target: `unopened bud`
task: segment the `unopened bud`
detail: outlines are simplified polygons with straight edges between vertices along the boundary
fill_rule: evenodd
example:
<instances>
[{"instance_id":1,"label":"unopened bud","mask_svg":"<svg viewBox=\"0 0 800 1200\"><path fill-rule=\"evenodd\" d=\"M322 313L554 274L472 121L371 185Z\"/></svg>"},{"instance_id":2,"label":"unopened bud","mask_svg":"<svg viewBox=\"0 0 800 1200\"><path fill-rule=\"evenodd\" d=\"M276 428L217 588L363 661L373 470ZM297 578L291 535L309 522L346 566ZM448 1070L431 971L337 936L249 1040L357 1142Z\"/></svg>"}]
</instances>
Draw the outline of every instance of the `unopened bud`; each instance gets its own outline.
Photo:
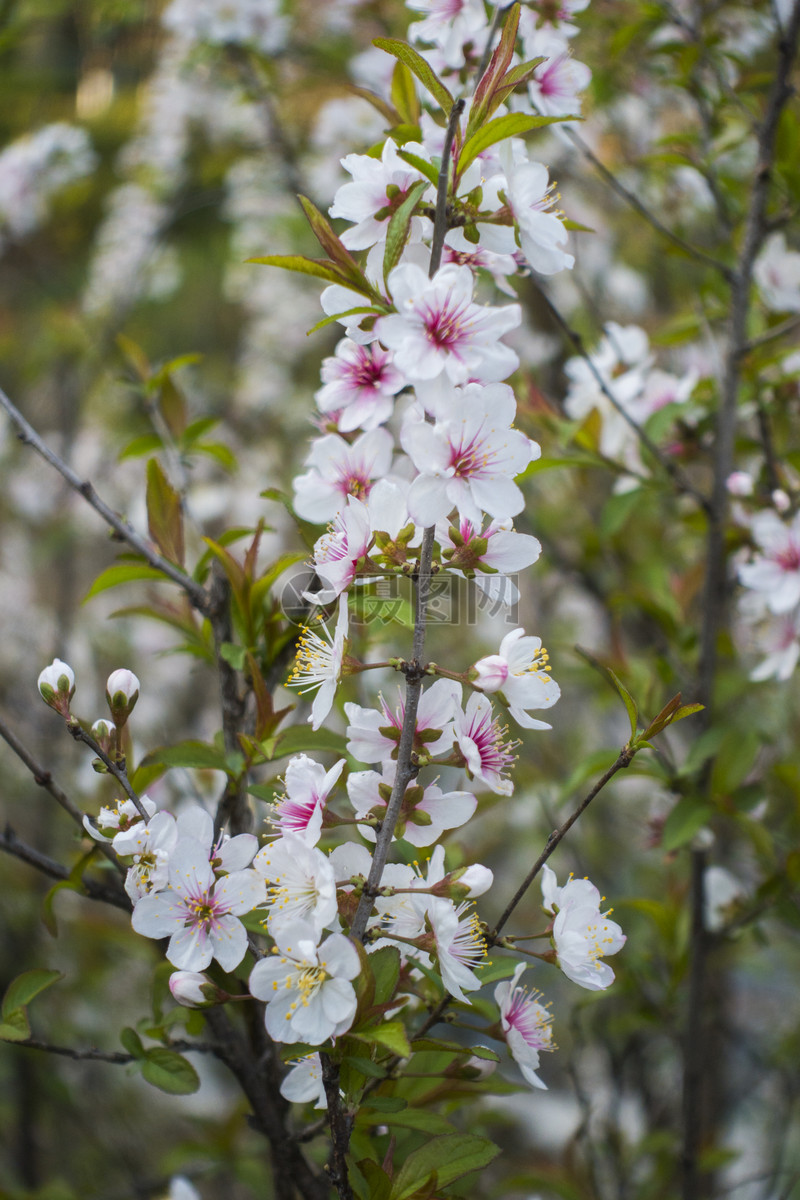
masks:
<instances>
[{"instance_id":1,"label":"unopened bud","mask_svg":"<svg viewBox=\"0 0 800 1200\"><path fill-rule=\"evenodd\" d=\"M190 1008L203 1008L222 1003L229 999L229 995L201 973L186 971L176 971L170 976L169 985L172 996L180 1005Z\"/></svg>"},{"instance_id":2,"label":"unopened bud","mask_svg":"<svg viewBox=\"0 0 800 1200\"><path fill-rule=\"evenodd\" d=\"M733 471L727 478L726 483L726 488L730 495L741 497L752 496L754 489L754 481L751 475L744 471Z\"/></svg>"},{"instance_id":3,"label":"unopened bud","mask_svg":"<svg viewBox=\"0 0 800 1200\"><path fill-rule=\"evenodd\" d=\"M431 888L433 894L444 896L454 900L458 900L477 897L486 892L491 886L493 882L493 871L479 863L453 870Z\"/></svg>"},{"instance_id":4,"label":"unopened bud","mask_svg":"<svg viewBox=\"0 0 800 1200\"><path fill-rule=\"evenodd\" d=\"M116 728L114 723L104 718L101 718L94 722L91 728L91 734L102 750L106 753L110 751Z\"/></svg>"},{"instance_id":5,"label":"unopened bud","mask_svg":"<svg viewBox=\"0 0 800 1200\"><path fill-rule=\"evenodd\" d=\"M771 495L772 501L776 509L780 513L785 513L791 508L791 501L789 495L782 489L774 489Z\"/></svg>"},{"instance_id":6,"label":"unopened bud","mask_svg":"<svg viewBox=\"0 0 800 1200\"><path fill-rule=\"evenodd\" d=\"M75 690L75 680L74 673L68 664L57 658L41 672L38 678L38 686L40 693L47 704L66 718L70 712L69 705Z\"/></svg>"},{"instance_id":7,"label":"unopened bud","mask_svg":"<svg viewBox=\"0 0 800 1200\"><path fill-rule=\"evenodd\" d=\"M138 700L140 684L138 678L128 669L117 669L109 676L106 686L106 696L112 716L118 727L124 725Z\"/></svg>"}]
</instances>

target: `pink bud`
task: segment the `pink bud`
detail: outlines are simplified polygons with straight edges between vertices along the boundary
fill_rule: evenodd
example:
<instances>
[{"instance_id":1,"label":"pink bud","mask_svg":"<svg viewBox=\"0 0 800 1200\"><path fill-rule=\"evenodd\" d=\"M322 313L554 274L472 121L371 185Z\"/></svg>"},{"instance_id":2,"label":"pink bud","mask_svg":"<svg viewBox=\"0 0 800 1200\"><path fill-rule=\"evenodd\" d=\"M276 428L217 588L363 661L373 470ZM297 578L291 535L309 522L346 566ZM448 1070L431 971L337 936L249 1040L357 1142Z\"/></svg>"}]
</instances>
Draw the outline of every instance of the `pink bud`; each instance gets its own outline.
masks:
<instances>
[{"instance_id":1,"label":"pink bud","mask_svg":"<svg viewBox=\"0 0 800 1200\"><path fill-rule=\"evenodd\" d=\"M169 987L173 997L180 1005L191 1008L203 1008L216 1003L222 1003L227 998L227 994L223 992L202 973L178 970L171 975L169 981Z\"/></svg>"},{"instance_id":2,"label":"pink bud","mask_svg":"<svg viewBox=\"0 0 800 1200\"><path fill-rule=\"evenodd\" d=\"M483 658L473 665L473 669L477 676L474 681L477 688L485 692L494 692L502 688L509 674L509 667L507 661L499 655L492 655Z\"/></svg>"}]
</instances>

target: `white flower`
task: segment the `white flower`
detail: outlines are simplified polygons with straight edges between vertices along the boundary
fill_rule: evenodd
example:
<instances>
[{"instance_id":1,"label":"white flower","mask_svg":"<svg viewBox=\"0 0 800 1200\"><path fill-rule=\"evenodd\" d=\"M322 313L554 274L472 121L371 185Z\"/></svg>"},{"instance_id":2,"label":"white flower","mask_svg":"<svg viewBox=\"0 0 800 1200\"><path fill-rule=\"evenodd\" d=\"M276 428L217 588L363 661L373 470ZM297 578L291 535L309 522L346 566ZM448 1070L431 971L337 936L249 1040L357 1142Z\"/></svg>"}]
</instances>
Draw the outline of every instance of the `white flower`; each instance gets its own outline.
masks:
<instances>
[{"instance_id":1,"label":"white flower","mask_svg":"<svg viewBox=\"0 0 800 1200\"><path fill-rule=\"evenodd\" d=\"M501 205L499 193L503 192L519 231L519 245L529 264L540 274L549 275L574 266L574 257L561 248L567 243L568 235L560 213L552 209L559 198L550 182L547 167L538 162L514 161L512 147L507 143L500 152L504 172L489 179L484 189L484 204L491 209ZM513 226L480 221L478 228L482 246L499 254L514 254L517 248Z\"/></svg>"},{"instance_id":2,"label":"white flower","mask_svg":"<svg viewBox=\"0 0 800 1200\"><path fill-rule=\"evenodd\" d=\"M287 1100L297 1103L306 1103L313 1100L315 1109L327 1109L327 1098L323 1079L321 1062L319 1053L312 1053L290 1063L291 1069L282 1082L280 1088L280 1094Z\"/></svg>"},{"instance_id":3,"label":"white flower","mask_svg":"<svg viewBox=\"0 0 800 1200\"><path fill-rule=\"evenodd\" d=\"M263 847L256 856L253 863L254 869L265 879L270 931L274 937L276 926L301 921L313 928L317 936L336 919L338 914L334 870L326 856L294 833L288 833L281 838Z\"/></svg>"},{"instance_id":4,"label":"white flower","mask_svg":"<svg viewBox=\"0 0 800 1200\"><path fill-rule=\"evenodd\" d=\"M112 840L113 847L120 856L133 858L133 864L126 875L125 886L126 892L134 904L145 895L163 890L169 884L169 856L177 840L177 825L174 817L168 812L156 812L147 822L141 821L133 824L129 829L118 832Z\"/></svg>"},{"instance_id":5,"label":"white flower","mask_svg":"<svg viewBox=\"0 0 800 1200\"><path fill-rule=\"evenodd\" d=\"M346 506L349 495L366 500L375 479L385 477L390 470L394 443L391 435L385 428L376 428L362 434L351 444L335 433L315 440L307 460L311 469L295 479L295 510L304 519L316 523L329 521Z\"/></svg>"},{"instance_id":6,"label":"white flower","mask_svg":"<svg viewBox=\"0 0 800 1200\"><path fill-rule=\"evenodd\" d=\"M525 1080L535 1088L547 1088L536 1073L539 1063L539 1052L553 1050L552 1031L552 1017L547 1008L539 1002L540 992L529 993L526 989L515 986L525 969L525 963L519 963L512 979L498 984L493 995L500 1008L500 1022L510 1053L518 1065Z\"/></svg>"},{"instance_id":7,"label":"white flower","mask_svg":"<svg viewBox=\"0 0 800 1200\"><path fill-rule=\"evenodd\" d=\"M412 185L423 178L420 172L399 157L397 144L387 137L379 159L368 155L351 154L342 159L342 165L352 177L352 181L344 184L339 188L329 212L332 217L345 219L357 223L342 235L342 243L351 250L363 250L385 240L388 225L392 215L403 201ZM410 234L413 241L418 241L422 232L422 220L416 217L412 222ZM416 142L410 147L417 156L425 157L424 149Z\"/></svg>"},{"instance_id":8,"label":"white flower","mask_svg":"<svg viewBox=\"0 0 800 1200\"><path fill-rule=\"evenodd\" d=\"M787 249L785 235L781 232L775 232L767 239L754 265L753 275L764 303L770 310L777 312L800 312L800 253Z\"/></svg>"},{"instance_id":9,"label":"white flower","mask_svg":"<svg viewBox=\"0 0 800 1200\"><path fill-rule=\"evenodd\" d=\"M316 628L322 631L324 638L308 626L304 627L298 645L294 668L289 680L289 686L298 687L300 694L318 688L308 720L314 730L318 729L331 710L338 682L342 676L349 623L347 595L343 594L340 598L335 632L332 638L325 624L319 623Z\"/></svg>"},{"instance_id":10,"label":"white flower","mask_svg":"<svg viewBox=\"0 0 800 1200\"><path fill-rule=\"evenodd\" d=\"M355 1016L357 1005L355 992L351 983L360 970L359 956L353 944L342 934L332 934L320 947L314 928L302 922L292 922L275 930L275 953L260 960L254 967L250 977L250 991L256 998L266 1002L265 1023L267 1031L274 1040L283 1043L304 1042L318 1046L348 1030Z\"/></svg>"},{"instance_id":11,"label":"white flower","mask_svg":"<svg viewBox=\"0 0 800 1200\"><path fill-rule=\"evenodd\" d=\"M549 116L564 116L580 113L579 95L588 85L592 74L589 67L573 58L566 42L549 30L543 30L526 40L525 53L528 58L544 56L547 60L536 71L533 79L528 85L528 93L533 104L538 111Z\"/></svg>"},{"instance_id":12,"label":"white flower","mask_svg":"<svg viewBox=\"0 0 800 1200\"><path fill-rule=\"evenodd\" d=\"M545 864L543 868L542 888L546 911L556 912L552 933L558 965L569 978L589 991L606 989L615 979L612 969L601 959L619 952L627 939L615 922L608 920L609 913L600 913L601 895L588 880L571 880L559 889L554 873Z\"/></svg>"},{"instance_id":13,"label":"white flower","mask_svg":"<svg viewBox=\"0 0 800 1200\"><path fill-rule=\"evenodd\" d=\"M384 345L395 351L394 365L411 381L433 380L444 371L452 383L466 383L471 377L490 382L506 379L520 363L517 354L498 340L504 333L520 324L522 310L515 304L494 308L473 303L473 276L468 267L449 264L439 269L431 280L417 264L408 263L397 266L390 274L388 282L397 312L376 320L375 333Z\"/></svg>"},{"instance_id":14,"label":"white flower","mask_svg":"<svg viewBox=\"0 0 800 1200\"><path fill-rule=\"evenodd\" d=\"M413 22L409 27L408 34L411 41L434 43L440 52L445 64L452 68L461 68L464 62L464 47L468 42L483 48L489 33L483 0L407 0L407 7L417 12L427 14L423 20Z\"/></svg>"},{"instance_id":15,"label":"white flower","mask_svg":"<svg viewBox=\"0 0 800 1200\"><path fill-rule=\"evenodd\" d=\"M473 970L485 961L486 944L474 906L467 902L457 906L445 898L420 896L419 901L426 900L425 911L435 942L435 950L442 980L448 992L458 1000L465 1002L464 992L478 989L482 984Z\"/></svg>"},{"instance_id":16,"label":"white flower","mask_svg":"<svg viewBox=\"0 0 800 1200\"><path fill-rule=\"evenodd\" d=\"M144 896L135 905L132 918L133 929L144 936L154 938L171 937L166 957L175 966L185 970L203 971L215 957L225 971L232 971L243 959L247 950L247 932L238 917L265 902L264 880L253 870L238 871L216 881L205 847L194 839L186 838L178 841L170 857L168 889Z\"/></svg>"},{"instance_id":17,"label":"white flower","mask_svg":"<svg viewBox=\"0 0 800 1200\"><path fill-rule=\"evenodd\" d=\"M353 703L345 703L345 710L349 723L346 731L348 752L361 762L383 762L396 757L405 711L405 701L398 688L399 706L392 712L382 695L378 696L381 711L365 708ZM461 695L461 687L457 682L440 678L422 693L417 710L415 732L415 751L424 750L432 756L445 752L452 746L452 719Z\"/></svg>"},{"instance_id":18,"label":"white flower","mask_svg":"<svg viewBox=\"0 0 800 1200\"><path fill-rule=\"evenodd\" d=\"M502 692L508 703L511 715L522 728L547 729L549 725L531 717L526 710L550 708L560 698L560 687L549 675L548 655L538 637L526 636L521 627L504 636L498 654L484 657L473 666L477 674L475 686L486 692Z\"/></svg>"},{"instance_id":19,"label":"white flower","mask_svg":"<svg viewBox=\"0 0 800 1200\"><path fill-rule=\"evenodd\" d=\"M395 834L417 847L426 847L436 842L445 830L461 827L473 814L477 805L477 799L469 792L457 791L445 793L435 783L424 787L413 785L406 788ZM347 781L347 790L357 818L361 818L374 810L379 817L386 806L396 772L396 763L389 761L384 764L383 776L373 771L351 772ZM367 840L375 841L376 835L372 827L365 825L358 829Z\"/></svg>"},{"instance_id":20,"label":"white flower","mask_svg":"<svg viewBox=\"0 0 800 1200\"><path fill-rule=\"evenodd\" d=\"M301 753L290 760L285 773L285 794L274 804L272 822L283 833L293 833L299 836L309 845L317 845L321 832L324 806L345 765L345 759L340 759L327 773L324 767Z\"/></svg>"},{"instance_id":21,"label":"white flower","mask_svg":"<svg viewBox=\"0 0 800 1200\"><path fill-rule=\"evenodd\" d=\"M126 669L118 669L111 673L106 684L106 691L110 703L123 703L132 708L140 689L140 682L134 673Z\"/></svg>"},{"instance_id":22,"label":"white flower","mask_svg":"<svg viewBox=\"0 0 800 1200\"><path fill-rule=\"evenodd\" d=\"M94 825L86 815L83 820L84 827L95 840L102 841L111 841L99 830L110 830L117 831L130 829L143 820L141 814L131 800L118 801L115 807L111 808L106 806L101 808ZM149 819L156 813L156 805L144 794L140 799L140 803Z\"/></svg>"},{"instance_id":23,"label":"white flower","mask_svg":"<svg viewBox=\"0 0 800 1200\"><path fill-rule=\"evenodd\" d=\"M766 510L759 513L752 519L751 530L754 541L763 553L754 555L753 559L739 567L739 579L744 586L764 595L769 610L776 614L786 613L800 603L800 513L788 525L772 510Z\"/></svg>"},{"instance_id":24,"label":"white flower","mask_svg":"<svg viewBox=\"0 0 800 1200\"><path fill-rule=\"evenodd\" d=\"M455 507L463 518L480 527L483 512L497 518L509 518L524 508L524 496L513 479L541 454L539 445L511 426L516 409L513 391L503 383L488 385L470 384L461 389L450 389L449 414L438 419L432 427L411 410L403 426L401 443L420 474L412 483L408 496L409 513L416 523L427 527L444 518ZM444 394L440 392L438 413L446 412Z\"/></svg>"}]
</instances>

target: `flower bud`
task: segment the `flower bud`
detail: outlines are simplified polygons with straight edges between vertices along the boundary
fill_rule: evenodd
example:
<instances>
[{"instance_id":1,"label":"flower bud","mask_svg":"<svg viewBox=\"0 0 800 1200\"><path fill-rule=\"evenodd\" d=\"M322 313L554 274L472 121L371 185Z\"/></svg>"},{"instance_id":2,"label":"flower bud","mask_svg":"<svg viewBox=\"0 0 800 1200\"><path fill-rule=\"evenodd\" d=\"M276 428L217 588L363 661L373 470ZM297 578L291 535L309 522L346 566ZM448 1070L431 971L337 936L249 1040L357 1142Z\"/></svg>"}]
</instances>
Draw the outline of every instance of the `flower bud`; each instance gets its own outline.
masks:
<instances>
[{"instance_id":1,"label":"flower bud","mask_svg":"<svg viewBox=\"0 0 800 1200\"><path fill-rule=\"evenodd\" d=\"M128 669L117 669L109 676L106 686L106 696L112 716L118 727L124 725L138 700L140 684L138 678Z\"/></svg>"},{"instance_id":2,"label":"flower bud","mask_svg":"<svg viewBox=\"0 0 800 1200\"><path fill-rule=\"evenodd\" d=\"M479 896L486 892L493 884L493 872L488 868L480 864L473 864L466 867L459 868L445 875L438 883L434 884L431 890L435 895L444 896L456 901Z\"/></svg>"},{"instance_id":3,"label":"flower bud","mask_svg":"<svg viewBox=\"0 0 800 1200\"><path fill-rule=\"evenodd\" d=\"M38 678L38 686L40 693L47 704L66 718L70 712L69 705L75 690L75 680L74 673L68 664L57 658L41 672Z\"/></svg>"},{"instance_id":4,"label":"flower bud","mask_svg":"<svg viewBox=\"0 0 800 1200\"><path fill-rule=\"evenodd\" d=\"M507 661L499 655L491 655L483 658L474 664L471 674L475 682L475 686L485 692L495 692L502 688L509 674L509 667Z\"/></svg>"},{"instance_id":5,"label":"flower bud","mask_svg":"<svg viewBox=\"0 0 800 1200\"><path fill-rule=\"evenodd\" d=\"M112 743L116 728L114 723L104 718L100 718L91 726L91 733L97 743L105 753L109 753Z\"/></svg>"},{"instance_id":6,"label":"flower bud","mask_svg":"<svg viewBox=\"0 0 800 1200\"><path fill-rule=\"evenodd\" d=\"M727 477L726 484L726 488L730 495L740 497L752 496L754 489L754 482L752 476L747 472L739 470L733 472Z\"/></svg>"},{"instance_id":7,"label":"flower bud","mask_svg":"<svg viewBox=\"0 0 800 1200\"><path fill-rule=\"evenodd\" d=\"M169 981L169 987L173 997L180 1005L190 1008L203 1008L223 1003L229 998L227 993L223 991L201 973L178 970L171 975Z\"/></svg>"}]
</instances>

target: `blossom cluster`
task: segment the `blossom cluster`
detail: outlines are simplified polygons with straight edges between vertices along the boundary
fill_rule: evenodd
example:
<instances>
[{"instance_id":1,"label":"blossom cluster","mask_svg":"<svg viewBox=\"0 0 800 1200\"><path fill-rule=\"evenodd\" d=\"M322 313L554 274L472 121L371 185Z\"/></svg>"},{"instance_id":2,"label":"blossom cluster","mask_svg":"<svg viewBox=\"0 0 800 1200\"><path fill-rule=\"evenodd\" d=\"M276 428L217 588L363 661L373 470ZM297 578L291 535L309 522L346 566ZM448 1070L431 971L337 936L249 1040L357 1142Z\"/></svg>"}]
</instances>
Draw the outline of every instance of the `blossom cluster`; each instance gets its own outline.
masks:
<instances>
[{"instance_id":1,"label":"blossom cluster","mask_svg":"<svg viewBox=\"0 0 800 1200\"><path fill-rule=\"evenodd\" d=\"M469 151L469 103L450 117L450 141L431 113L421 112L418 138L387 138L379 156L348 154L341 163L349 177L334 195L330 216L349 223L340 240L318 212L312 222L347 275L323 291L323 313L343 326L344 336L322 366L315 437L294 487L294 511L304 520L326 526L313 546L314 587L305 594L310 613L288 684L314 697L308 721L316 731L328 720L343 681L376 665L355 660L350 642L351 596L381 577L418 578L427 544L435 571L468 579L507 606L519 596L511 576L537 562L540 541L513 528L525 502L517 479L540 454L539 445L515 425L516 399L509 381L520 361L505 337L522 323L518 302L484 303L483 293L493 280L508 298L513 277L532 271L548 276L573 266L566 227L548 171L516 136ZM444 992L464 1005L479 987L488 944L473 902L492 885L492 871L477 862L448 872L440 839L472 818L481 788L509 798L516 745L505 719L526 730L550 729L536 714L553 707L561 695L540 638L516 628L491 652L452 672L428 663L411 733L414 772L401 794L396 825L386 828L386 812L408 765L400 760L409 693L366 705L345 701L347 752L359 770L342 757L328 769L302 752L289 759L263 835L226 835L199 804L173 815L144 797L126 800L86 821L91 836L105 839L127 867L126 890L133 906L133 929L148 938L169 938L165 957L177 968L171 989L178 1002L199 1007L231 998L202 974L215 960L224 973L238 970L250 952L249 995L263 1003L266 1030L276 1042L325 1047L352 1028L358 1009L355 984L366 955L394 946L401 963L398 1008L415 993L423 976L438 975ZM547 869L543 886L547 955L571 979L588 990L607 987L614 975L604 958L619 951L625 939L588 880L559 885ZM520 39L523 56L545 59L492 113L571 114L589 73L569 56L570 19L587 0L565 0L555 17L523 9ZM412 0L411 9L428 15L412 26L412 37L448 79L478 59L491 33L484 3L447 4ZM536 1074L540 1052L553 1048L549 1008L518 983L526 965L516 963L496 990L500 1032L531 1086L545 1086ZM75 682L70 668L56 660L39 681L44 699L69 721ZM319 1057L302 1061L283 1084L286 1097L324 1104ZM431 852L426 864L389 861L375 887L373 845L394 840ZM114 725L125 721L138 695L138 681L111 678L108 698ZM449 181L448 227L440 262L433 219L442 175ZM353 918L365 893L372 898L363 933L352 937ZM441 768L464 772L459 786L447 790L439 784ZM174 2L166 18L179 25L188 10ZM118 744L111 728L98 731L114 755ZM332 630L324 621L324 606L337 609ZM342 842L341 827L358 831Z\"/></svg>"},{"instance_id":2,"label":"blossom cluster","mask_svg":"<svg viewBox=\"0 0 800 1200\"><path fill-rule=\"evenodd\" d=\"M0 250L5 242L20 239L29 235L47 218L53 197L65 187L94 171L97 159L86 131L77 126L59 122L42 127L34 134L15 140L0 153Z\"/></svg>"}]
</instances>

